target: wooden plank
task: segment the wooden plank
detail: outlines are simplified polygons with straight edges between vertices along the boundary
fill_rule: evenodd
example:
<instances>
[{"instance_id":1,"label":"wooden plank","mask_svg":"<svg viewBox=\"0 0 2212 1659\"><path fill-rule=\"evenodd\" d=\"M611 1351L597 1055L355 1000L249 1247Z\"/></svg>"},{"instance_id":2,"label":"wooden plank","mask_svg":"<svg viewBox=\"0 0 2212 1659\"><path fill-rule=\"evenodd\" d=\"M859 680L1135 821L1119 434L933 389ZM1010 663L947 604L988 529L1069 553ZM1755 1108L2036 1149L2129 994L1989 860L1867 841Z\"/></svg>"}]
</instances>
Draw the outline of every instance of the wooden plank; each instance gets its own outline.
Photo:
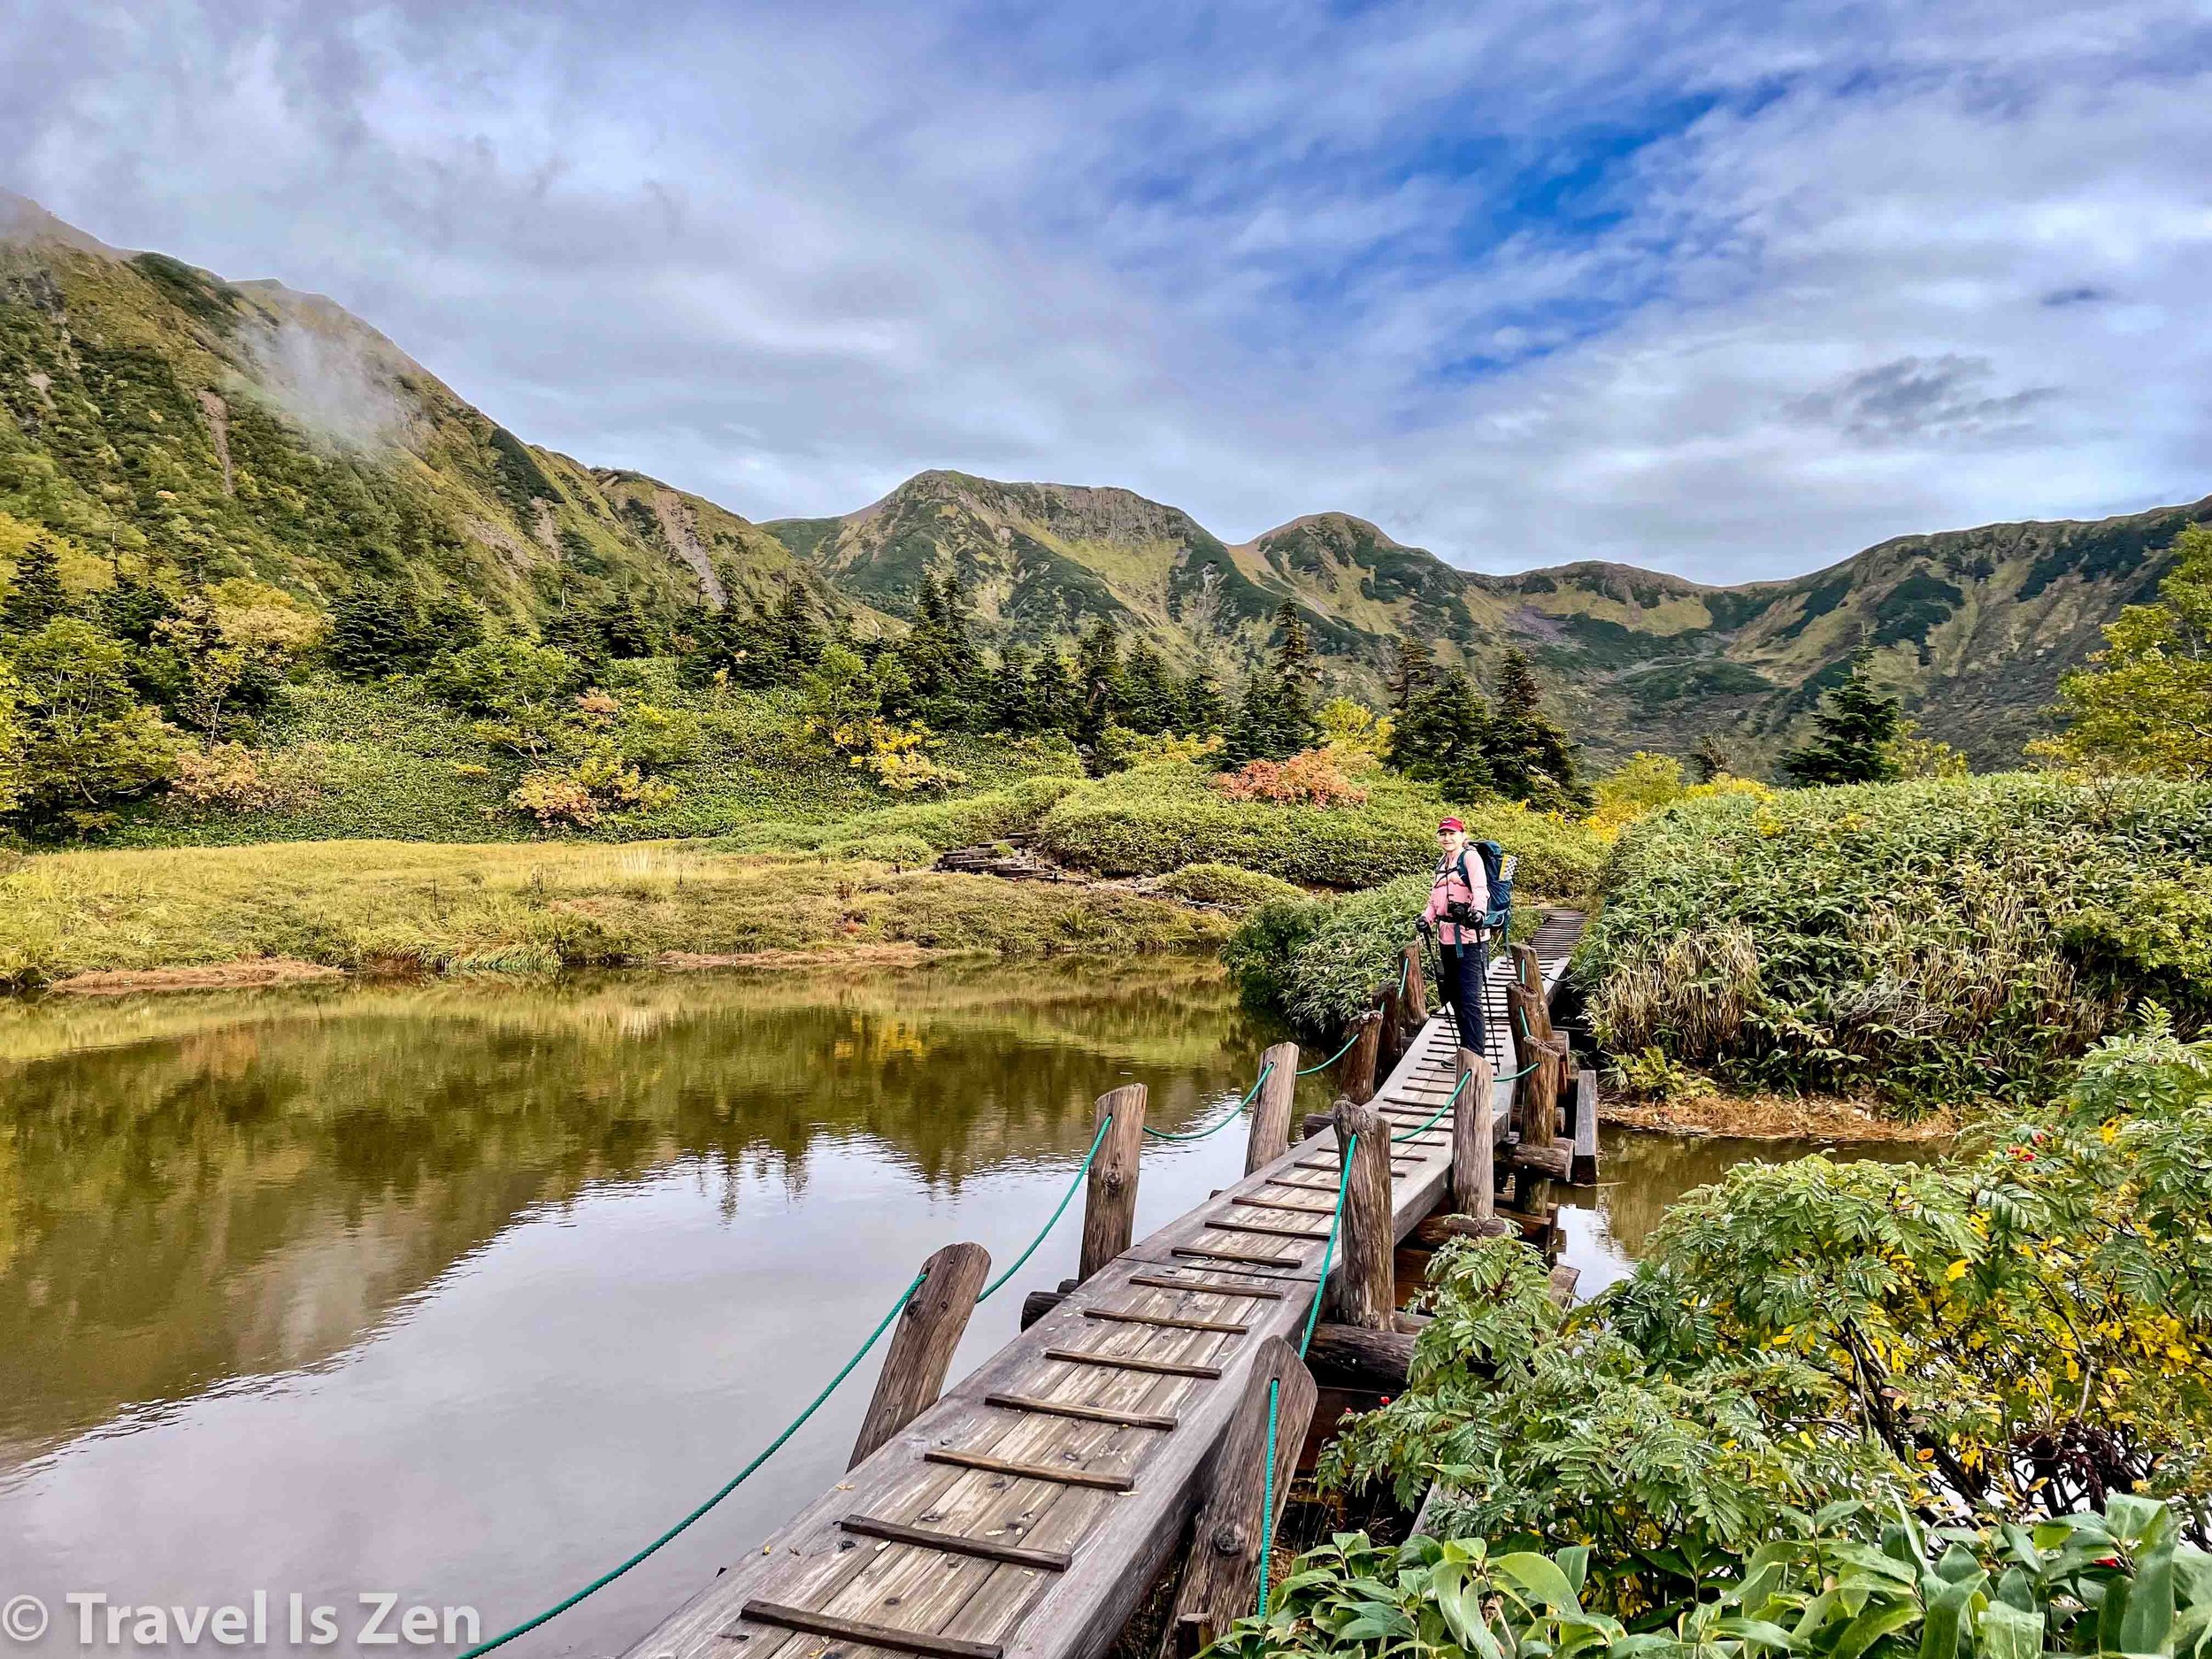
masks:
<instances>
[{"instance_id":1,"label":"wooden plank","mask_svg":"<svg viewBox=\"0 0 2212 1659\"><path fill-rule=\"evenodd\" d=\"M1167 1375L1210 1379L1218 1379L1223 1373L1218 1366L1188 1364L1179 1362L1150 1359L1139 1355L1118 1355L1102 1351L1052 1348L1045 1349L1043 1358L1063 1362Z\"/></svg>"},{"instance_id":2,"label":"wooden plank","mask_svg":"<svg viewBox=\"0 0 2212 1659\"><path fill-rule=\"evenodd\" d=\"M1165 1414L1116 1411L1106 1408L1010 1393L995 1392L983 1396L985 1404L1004 1409L1123 1426L1172 1431L1179 1425L1179 1417Z\"/></svg>"},{"instance_id":3,"label":"wooden plank","mask_svg":"<svg viewBox=\"0 0 2212 1659\"><path fill-rule=\"evenodd\" d=\"M1177 1329L1215 1332L1240 1335L1247 1333L1250 1328L1247 1324L1176 1316L1139 1313L1093 1307L1082 1310L1082 1317L1094 1320Z\"/></svg>"},{"instance_id":4,"label":"wooden plank","mask_svg":"<svg viewBox=\"0 0 2212 1659\"><path fill-rule=\"evenodd\" d=\"M1289 1213L1327 1216L1333 1213L1333 1204L1298 1203L1239 1194L1230 1196L1228 1202L1233 1205Z\"/></svg>"},{"instance_id":5,"label":"wooden plank","mask_svg":"<svg viewBox=\"0 0 2212 1659\"><path fill-rule=\"evenodd\" d=\"M1263 1223L1217 1219L1209 1219L1205 1225L1210 1231L1317 1241L1325 1240L1329 1233L1326 1227L1317 1229L1287 1227Z\"/></svg>"},{"instance_id":6,"label":"wooden plank","mask_svg":"<svg viewBox=\"0 0 2212 1659\"><path fill-rule=\"evenodd\" d=\"M1034 1549L926 1528L911 1526L874 1517L855 1514L845 1517L840 1525L846 1532L949 1553L1035 1567L1044 1571L1065 1571L1071 1563L1072 1556L1068 1552Z\"/></svg>"},{"instance_id":7,"label":"wooden plank","mask_svg":"<svg viewBox=\"0 0 2212 1659\"><path fill-rule=\"evenodd\" d=\"M1135 1484L1133 1477L1102 1474L1087 1470L1027 1463L949 1448L930 1448L923 1455L926 1461L964 1467L1018 1479L1118 1492L1133 1491Z\"/></svg>"},{"instance_id":8,"label":"wooden plank","mask_svg":"<svg viewBox=\"0 0 2212 1659\"><path fill-rule=\"evenodd\" d=\"M1182 1289L1218 1295L1239 1296L1261 1300L1281 1301L1286 1294L1281 1290L1242 1284L1234 1284L1216 1280L1199 1280L1171 1279L1167 1277L1139 1274L1131 1276L1130 1284L1158 1288Z\"/></svg>"},{"instance_id":9,"label":"wooden plank","mask_svg":"<svg viewBox=\"0 0 2212 1659\"><path fill-rule=\"evenodd\" d=\"M1578 1186L1594 1186L1599 1179L1599 1163L1597 1078L1594 1071L1586 1067L1577 1074L1573 1156L1571 1172L1571 1182Z\"/></svg>"},{"instance_id":10,"label":"wooden plank","mask_svg":"<svg viewBox=\"0 0 2212 1659\"><path fill-rule=\"evenodd\" d=\"M969 1641L853 1620L756 1598L744 1605L742 1617L806 1633L858 1642L898 1652L935 1656L939 1659L1001 1659L1003 1650L1002 1644Z\"/></svg>"},{"instance_id":11,"label":"wooden plank","mask_svg":"<svg viewBox=\"0 0 2212 1659\"><path fill-rule=\"evenodd\" d=\"M1296 1268L1304 1264L1299 1259L1254 1254L1246 1254L1178 1246L1172 1252L1177 1256L1200 1258L1219 1261Z\"/></svg>"}]
</instances>

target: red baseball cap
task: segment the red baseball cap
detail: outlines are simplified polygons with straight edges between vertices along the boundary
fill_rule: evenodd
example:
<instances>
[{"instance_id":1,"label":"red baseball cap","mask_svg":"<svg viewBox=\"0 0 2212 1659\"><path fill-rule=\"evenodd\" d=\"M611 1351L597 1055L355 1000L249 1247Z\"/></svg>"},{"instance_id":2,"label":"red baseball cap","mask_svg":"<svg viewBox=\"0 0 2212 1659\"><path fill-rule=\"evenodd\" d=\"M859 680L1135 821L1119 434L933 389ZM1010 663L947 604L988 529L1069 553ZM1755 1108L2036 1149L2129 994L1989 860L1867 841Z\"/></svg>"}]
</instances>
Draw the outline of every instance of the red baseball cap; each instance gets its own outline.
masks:
<instances>
[{"instance_id":1,"label":"red baseball cap","mask_svg":"<svg viewBox=\"0 0 2212 1659\"><path fill-rule=\"evenodd\" d=\"M1440 821L1438 827L1440 833L1449 831L1464 833L1465 826L1463 820L1456 817L1447 817Z\"/></svg>"}]
</instances>

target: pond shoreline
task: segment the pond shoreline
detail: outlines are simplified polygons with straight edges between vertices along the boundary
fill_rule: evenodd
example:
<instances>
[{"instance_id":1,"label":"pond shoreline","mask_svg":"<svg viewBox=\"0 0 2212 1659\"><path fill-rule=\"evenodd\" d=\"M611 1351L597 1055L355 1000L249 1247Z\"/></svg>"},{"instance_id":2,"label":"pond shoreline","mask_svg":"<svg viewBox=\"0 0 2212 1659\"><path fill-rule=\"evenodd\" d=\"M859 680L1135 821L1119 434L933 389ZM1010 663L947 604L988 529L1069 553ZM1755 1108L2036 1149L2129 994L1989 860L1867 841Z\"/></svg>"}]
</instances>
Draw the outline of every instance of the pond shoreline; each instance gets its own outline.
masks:
<instances>
[{"instance_id":1,"label":"pond shoreline","mask_svg":"<svg viewBox=\"0 0 2212 1659\"><path fill-rule=\"evenodd\" d=\"M1600 1122L1640 1132L1689 1138L1709 1137L1763 1141L1832 1141L1857 1143L1921 1144L1947 1141L1955 1137L1962 1124L1955 1112L1932 1113L1909 1120L1884 1117L1876 1104L1831 1097L1705 1094L1670 1102L1614 1102L1601 1096Z\"/></svg>"}]
</instances>

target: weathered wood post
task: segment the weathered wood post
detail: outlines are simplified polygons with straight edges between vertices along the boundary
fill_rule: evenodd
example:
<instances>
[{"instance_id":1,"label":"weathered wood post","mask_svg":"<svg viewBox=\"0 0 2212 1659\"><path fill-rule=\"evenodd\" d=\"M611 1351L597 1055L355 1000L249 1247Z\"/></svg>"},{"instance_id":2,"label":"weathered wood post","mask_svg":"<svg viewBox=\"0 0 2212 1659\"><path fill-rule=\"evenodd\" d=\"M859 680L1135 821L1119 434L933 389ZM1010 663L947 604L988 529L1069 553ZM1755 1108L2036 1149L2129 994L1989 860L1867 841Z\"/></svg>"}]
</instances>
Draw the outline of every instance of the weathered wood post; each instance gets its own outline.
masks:
<instances>
[{"instance_id":1,"label":"weathered wood post","mask_svg":"<svg viewBox=\"0 0 2212 1659\"><path fill-rule=\"evenodd\" d=\"M1599 1171L1597 1079L1594 1071L1586 1068L1577 1074L1577 1096L1571 1180L1577 1186L1596 1185Z\"/></svg>"},{"instance_id":2,"label":"weathered wood post","mask_svg":"<svg viewBox=\"0 0 2212 1659\"><path fill-rule=\"evenodd\" d=\"M1298 1044L1287 1042L1271 1046L1261 1057L1264 1078L1259 1087L1248 1133L1246 1174L1251 1173L1284 1155L1288 1150L1290 1118L1295 1090L1300 1052Z\"/></svg>"},{"instance_id":3,"label":"weathered wood post","mask_svg":"<svg viewBox=\"0 0 2212 1659\"><path fill-rule=\"evenodd\" d=\"M1543 985L1540 963L1532 947L1525 943L1509 947L1514 972L1514 980L1527 998L1530 1036L1534 1041L1548 1042L1555 1036L1548 1000Z\"/></svg>"},{"instance_id":4,"label":"weathered wood post","mask_svg":"<svg viewBox=\"0 0 2212 1659\"><path fill-rule=\"evenodd\" d=\"M1463 1047L1458 1050L1457 1073L1466 1079L1453 1113L1452 1208L1459 1213L1487 1221L1495 1216L1494 1127L1494 1070L1486 1057Z\"/></svg>"},{"instance_id":5,"label":"weathered wood post","mask_svg":"<svg viewBox=\"0 0 2212 1659\"><path fill-rule=\"evenodd\" d=\"M1375 1006L1379 1020L1379 1036L1377 1062L1378 1078L1386 1077L1402 1056L1403 1048L1402 993L1394 976L1377 995Z\"/></svg>"},{"instance_id":6,"label":"weathered wood post","mask_svg":"<svg viewBox=\"0 0 2212 1659\"><path fill-rule=\"evenodd\" d=\"M1356 1037L1347 1055L1338 1085L1344 1094L1356 1102L1363 1104L1373 1098L1377 1084L1377 1071L1382 1025L1380 1011L1371 1009L1363 1013L1356 1023Z\"/></svg>"},{"instance_id":7,"label":"weathered wood post","mask_svg":"<svg viewBox=\"0 0 2212 1659\"><path fill-rule=\"evenodd\" d=\"M1409 1028L1417 1028L1429 1016L1428 991L1425 969L1418 941L1408 941L1403 953L1407 989L1402 1011Z\"/></svg>"},{"instance_id":8,"label":"weathered wood post","mask_svg":"<svg viewBox=\"0 0 2212 1659\"><path fill-rule=\"evenodd\" d=\"M1086 1280L1132 1245L1147 1095L1145 1085L1136 1084L1118 1087L1098 1098L1094 1110L1094 1125L1112 1118L1088 1174L1078 1280Z\"/></svg>"},{"instance_id":9,"label":"weathered wood post","mask_svg":"<svg viewBox=\"0 0 2212 1659\"><path fill-rule=\"evenodd\" d=\"M965 1328L988 1271L990 1256L984 1246L965 1242L949 1245L933 1253L924 1264L921 1279L894 1325L890 1346L848 1466L856 1466L939 1400L950 1359Z\"/></svg>"},{"instance_id":10,"label":"weathered wood post","mask_svg":"<svg viewBox=\"0 0 2212 1659\"><path fill-rule=\"evenodd\" d=\"M1522 1148L1530 1150L1548 1150L1556 1141L1561 1078L1565 1056L1565 1044L1562 1039L1540 1040L1528 1045L1521 1064L1533 1066L1519 1082L1521 1107L1519 1124Z\"/></svg>"},{"instance_id":11,"label":"weathered wood post","mask_svg":"<svg viewBox=\"0 0 2212 1659\"><path fill-rule=\"evenodd\" d=\"M1370 1106L1348 1101L1340 1101L1333 1115L1342 1163L1343 1196L1338 1253L1341 1262L1333 1302L1337 1322L1377 1330L1389 1330L1394 1308L1394 1232L1393 1225L1388 1121Z\"/></svg>"},{"instance_id":12,"label":"weathered wood post","mask_svg":"<svg viewBox=\"0 0 2212 1659\"><path fill-rule=\"evenodd\" d=\"M1256 1594L1260 1552L1271 1519L1265 1514L1267 1433L1271 1383L1277 1390L1272 1495L1276 1518L1281 1512L1317 1401L1317 1384L1292 1346L1281 1337L1269 1337L1258 1351L1236 1417L1217 1453L1194 1532L1193 1548L1160 1651L1165 1659L1190 1659L1235 1621L1251 1611Z\"/></svg>"}]
</instances>

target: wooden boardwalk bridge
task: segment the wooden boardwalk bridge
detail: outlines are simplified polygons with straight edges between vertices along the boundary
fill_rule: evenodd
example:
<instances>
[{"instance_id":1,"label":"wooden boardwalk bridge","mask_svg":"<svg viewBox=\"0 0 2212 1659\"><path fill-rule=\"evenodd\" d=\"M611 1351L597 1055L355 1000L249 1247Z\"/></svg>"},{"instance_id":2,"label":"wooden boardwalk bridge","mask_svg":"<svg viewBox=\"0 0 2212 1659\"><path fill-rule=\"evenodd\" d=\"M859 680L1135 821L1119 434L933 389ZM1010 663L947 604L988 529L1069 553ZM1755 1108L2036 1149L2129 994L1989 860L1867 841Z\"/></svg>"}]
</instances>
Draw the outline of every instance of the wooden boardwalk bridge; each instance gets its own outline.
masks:
<instances>
[{"instance_id":1,"label":"wooden boardwalk bridge","mask_svg":"<svg viewBox=\"0 0 2212 1659\"><path fill-rule=\"evenodd\" d=\"M1141 1240L1130 1242L1145 1099L1141 1085L1101 1098L1079 1279L1030 1297L1027 1329L941 1399L942 1376L989 1265L980 1246L954 1244L933 1256L902 1317L847 1479L822 1495L629 1651L633 1659L1091 1659L1108 1651L1177 1550L1190 1550L1170 1644L1187 1653L1225 1619L1248 1609L1261 1544L1262 1434L1271 1382L1281 1409L1274 1493L1286 1491L1317 1394L1297 1345L1325 1297L1312 1356L1351 1373L1403 1365L1414 1321L1396 1310L1399 1246L1415 1233L1550 1232L1531 1195L1547 1178L1595 1179L1595 1095L1589 1072L1574 1077L1548 1009L1582 917L1551 911L1533 945L1494 965L1490 1054L1463 1056L1449 1018L1428 1016L1417 958L1360 1026L1339 1079L1345 1091L1326 1128L1289 1143L1296 1046L1271 1048L1256 1091L1246 1177ZM1500 1175L1511 1178L1514 1212L1494 1202Z\"/></svg>"}]
</instances>

